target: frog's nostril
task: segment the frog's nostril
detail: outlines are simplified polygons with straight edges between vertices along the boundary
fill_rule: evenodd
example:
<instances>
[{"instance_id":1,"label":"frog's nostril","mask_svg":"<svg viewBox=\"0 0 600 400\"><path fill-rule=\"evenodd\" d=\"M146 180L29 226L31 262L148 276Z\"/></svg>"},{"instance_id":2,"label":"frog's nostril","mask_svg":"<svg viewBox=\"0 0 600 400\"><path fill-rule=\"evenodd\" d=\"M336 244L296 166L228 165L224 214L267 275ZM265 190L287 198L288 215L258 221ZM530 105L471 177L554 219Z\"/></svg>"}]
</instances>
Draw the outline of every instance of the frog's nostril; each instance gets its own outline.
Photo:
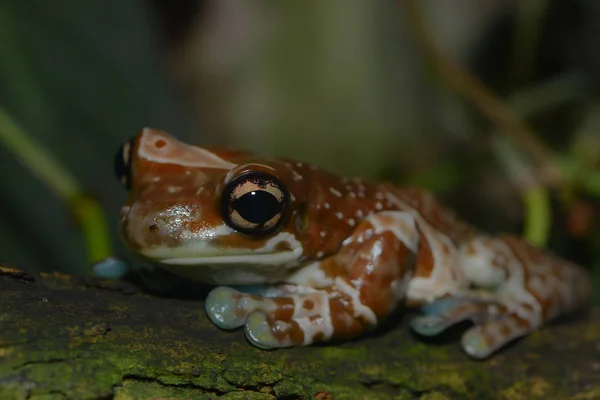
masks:
<instances>
[{"instance_id":1,"label":"frog's nostril","mask_svg":"<svg viewBox=\"0 0 600 400\"><path fill-rule=\"evenodd\" d=\"M148 226L149 231L153 232L157 232L161 230L161 228L164 228L168 226L168 221L166 218L162 217L155 217L150 221L152 221Z\"/></svg>"}]
</instances>

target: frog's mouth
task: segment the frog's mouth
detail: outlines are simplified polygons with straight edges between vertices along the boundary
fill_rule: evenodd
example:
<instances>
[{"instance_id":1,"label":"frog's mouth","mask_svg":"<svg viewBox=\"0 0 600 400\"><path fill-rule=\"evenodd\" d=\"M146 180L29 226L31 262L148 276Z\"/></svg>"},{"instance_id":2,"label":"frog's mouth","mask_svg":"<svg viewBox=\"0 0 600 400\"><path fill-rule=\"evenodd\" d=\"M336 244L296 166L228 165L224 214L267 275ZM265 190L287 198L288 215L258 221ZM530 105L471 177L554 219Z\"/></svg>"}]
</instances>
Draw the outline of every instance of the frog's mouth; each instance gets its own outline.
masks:
<instances>
[{"instance_id":1,"label":"frog's mouth","mask_svg":"<svg viewBox=\"0 0 600 400\"><path fill-rule=\"evenodd\" d=\"M207 255L192 257L180 257L174 258L154 259L159 263L163 265L175 266L210 265L237 265L241 264L260 265L285 265L296 262L302 254L302 249L300 248L291 251L287 251L271 253L246 253L231 255L223 254Z\"/></svg>"},{"instance_id":2,"label":"frog's mouth","mask_svg":"<svg viewBox=\"0 0 600 400\"><path fill-rule=\"evenodd\" d=\"M176 248L159 246L146 249L139 252L145 257L158 264L175 267L180 266L202 266L217 265L224 266L228 265L285 266L292 264L296 264L303 254L302 244L291 233L281 233L265 242L264 246L256 249L236 248L230 247L220 248L201 241L197 242L191 241Z\"/></svg>"},{"instance_id":3,"label":"frog's mouth","mask_svg":"<svg viewBox=\"0 0 600 400\"><path fill-rule=\"evenodd\" d=\"M190 245L175 249L157 248L149 249L141 254L156 265L182 277L209 284L232 284L239 285L258 284L279 282L298 265L303 253L303 249L300 243L291 235L285 240L290 247L283 250L275 245L267 246L251 252L246 249L216 249L208 247L204 244L200 245Z\"/></svg>"}]
</instances>

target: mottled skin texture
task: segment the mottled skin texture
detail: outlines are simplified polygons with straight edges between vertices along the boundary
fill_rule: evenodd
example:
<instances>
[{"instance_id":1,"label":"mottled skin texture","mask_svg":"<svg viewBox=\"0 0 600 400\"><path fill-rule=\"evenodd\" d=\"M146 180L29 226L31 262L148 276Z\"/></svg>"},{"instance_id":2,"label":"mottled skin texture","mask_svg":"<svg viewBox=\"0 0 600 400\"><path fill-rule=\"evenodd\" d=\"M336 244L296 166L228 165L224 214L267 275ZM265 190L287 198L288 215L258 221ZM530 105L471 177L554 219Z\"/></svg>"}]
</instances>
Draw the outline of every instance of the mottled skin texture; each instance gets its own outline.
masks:
<instances>
[{"instance_id":1,"label":"mottled skin texture","mask_svg":"<svg viewBox=\"0 0 600 400\"><path fill-rule=\"evenodd\" d=\"M587 305L590 298L590 278L583 269L512 236L490 237L479 232L423 191L338 177L311 165L286 159L266 158L249 153L200 148L183 144L165 133L147 128L123 146L122 182L131 190L120 219L121 234L129 249L182 277L219 285L252 285L252 293L218 285L208 296L205 309L213 322L226 330L244 327L248 340L258 347L271 348L304 345L330 340L360 336L378 325L400 306L422 307L424 314L411 322L414 330L423 335L436 335L460 321L471 320L475 325L464 333L461 347L474 358L487 357L513 339L529 333L551 319ZM264 224L240 218L248 212L231 205L251 189L276 205Z\"/></svg>"}]
</instances>

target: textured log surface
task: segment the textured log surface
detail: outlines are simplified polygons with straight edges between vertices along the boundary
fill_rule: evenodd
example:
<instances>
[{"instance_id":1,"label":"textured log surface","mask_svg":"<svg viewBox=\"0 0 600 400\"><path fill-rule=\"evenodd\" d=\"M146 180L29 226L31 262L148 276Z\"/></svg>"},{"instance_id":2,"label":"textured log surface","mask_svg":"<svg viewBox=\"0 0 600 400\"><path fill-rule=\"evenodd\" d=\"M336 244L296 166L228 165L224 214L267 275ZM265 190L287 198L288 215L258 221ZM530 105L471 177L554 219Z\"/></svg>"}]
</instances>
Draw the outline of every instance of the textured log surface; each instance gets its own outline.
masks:
<instances>
[{"instance_id":1,"label":"textured log surface","mask_svg":"<svg viewBox=\"0 0 600 400\"><path fill-rule=\"evenodd\" d=\"M0 268L0 399L274 399L600 399L600 308L551 326L519 342L487 361L477 362L468 359L458 348L455 335L448 334L444 343L427 343L411 334L403 321L363 339L334 345L273 351L258 350L246 343L242 332L222 332L207 321L201 301L159 298L143 294L130 284L94 278L78 278L55 274L32 274L8 268Z\"/></svg>"}]
</instances>

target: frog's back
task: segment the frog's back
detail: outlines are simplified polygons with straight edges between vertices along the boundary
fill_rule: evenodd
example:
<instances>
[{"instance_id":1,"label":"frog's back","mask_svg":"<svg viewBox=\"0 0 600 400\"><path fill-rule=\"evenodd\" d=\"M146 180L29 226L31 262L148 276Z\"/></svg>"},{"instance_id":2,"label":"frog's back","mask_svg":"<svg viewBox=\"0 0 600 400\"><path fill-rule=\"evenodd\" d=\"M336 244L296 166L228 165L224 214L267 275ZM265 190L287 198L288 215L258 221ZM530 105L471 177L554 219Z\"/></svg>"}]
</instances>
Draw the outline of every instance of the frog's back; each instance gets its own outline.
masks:
<instances>
[{"instance_id":1,"label":"frog's back","mask_svg":"<svg viewBox=\"0 0 600 400\"><path fill-rule=\"evenodd\" d=\"M400 210L411 211L417 213L421 220L425 222L432 228L449 237L452 242L457 245L469 239L477 234L477 229L473 226L458 216L455 212L438 201L431 192L417 188L402 188L389 184L383 184L383 186L390 197L390 202L394 203Z\"/></svg>"}]
</instances>

